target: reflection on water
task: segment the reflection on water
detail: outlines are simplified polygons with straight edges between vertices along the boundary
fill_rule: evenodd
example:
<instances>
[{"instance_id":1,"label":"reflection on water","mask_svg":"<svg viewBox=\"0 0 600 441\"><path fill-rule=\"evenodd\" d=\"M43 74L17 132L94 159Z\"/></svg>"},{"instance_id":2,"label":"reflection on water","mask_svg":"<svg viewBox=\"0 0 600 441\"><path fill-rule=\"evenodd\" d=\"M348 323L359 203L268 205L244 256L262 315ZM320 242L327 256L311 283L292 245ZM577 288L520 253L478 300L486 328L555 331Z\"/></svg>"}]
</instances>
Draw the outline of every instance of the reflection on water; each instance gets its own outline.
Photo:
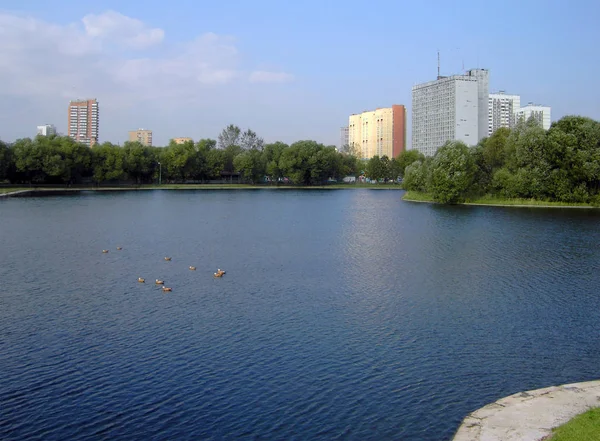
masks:
<instances>
[{"instance_id":1,"label":"reflection on water","mask_svg":"<svg viewBox=\"0 0 600 441\"><path fill-rule=\"evenodd\" d=\"M600 298L597 294L600 260L600 215L595 211L436 206L402 202L398 191L216 191L122 192L0 200L0 276L4 288L0 296L0 366L0 439L72 439L103 438L136 439L281 439L433 440L450 439L464 416L478 407L517 391L597 378L600 359ZM164 279L174 292L164 293L152 283L138 284L137 277ZM218 266L228 271L221 280L211 276Z\"/></svg>"}]
</instances>

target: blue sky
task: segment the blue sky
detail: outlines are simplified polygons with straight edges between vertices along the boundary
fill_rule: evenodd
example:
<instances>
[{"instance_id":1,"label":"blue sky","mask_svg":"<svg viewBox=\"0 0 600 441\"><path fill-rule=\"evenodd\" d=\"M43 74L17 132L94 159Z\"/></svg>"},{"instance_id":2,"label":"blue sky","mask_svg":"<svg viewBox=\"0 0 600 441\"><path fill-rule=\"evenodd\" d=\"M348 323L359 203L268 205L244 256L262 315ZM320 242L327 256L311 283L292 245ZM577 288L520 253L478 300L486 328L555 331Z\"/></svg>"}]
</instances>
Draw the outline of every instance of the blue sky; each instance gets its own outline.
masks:
<instances>
[{"instance_id":1,"label":"blue sky","mask_svg":"<svg viewBox=\"0 0 600 441\"><path fill-rule=\"evenodd\" d=\"M7 140L34 135L36 124L52 123L65 132L68 100L72 97L97 97L101 107L100 141L124 142L128 131L141 127L153 129L156 144L166 144L172 136L215 137L229 122L256 130L266 141L312 139L328 144L339 144L339 129L352 113L398 103L407 105L410 144L411 85L435 79L438 48L441 53L441 74L460 73L464 68L479 67L490 69L490 90L520 94L522 103L533 102L552 106L552 120L567 114L581 114L600 120L600 91L596 79L600 66L598 53L600 2L512 1L475 4L471 2L331 1L278 2L266 0L209 2L185 0L173 1L97 1L93 3L65 0L51 2L3 0L0 15L0 139Z\"/></svg>"}]
</instances>

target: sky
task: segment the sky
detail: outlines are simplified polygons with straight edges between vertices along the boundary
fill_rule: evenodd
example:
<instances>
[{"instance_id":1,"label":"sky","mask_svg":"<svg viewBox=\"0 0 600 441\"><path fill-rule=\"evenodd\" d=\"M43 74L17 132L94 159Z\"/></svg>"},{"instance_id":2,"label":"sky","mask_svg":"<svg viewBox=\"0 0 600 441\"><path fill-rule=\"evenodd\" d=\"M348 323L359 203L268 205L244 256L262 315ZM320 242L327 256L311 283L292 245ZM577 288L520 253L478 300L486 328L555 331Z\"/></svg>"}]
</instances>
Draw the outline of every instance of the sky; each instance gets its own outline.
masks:
<instances>
[{"instance_id":1,"label":"sky","mask_svg":"<svg viewBox=\"0 0 600 441\"><path fill-rule=\"evenodd\" d=\"M70 99L97 98L100 109L100 142L124 143L130 130L144 128L153 130L154 145L165 145L173 137L214 138L229 124L252 129L268 142L312 139L328 145L340 144L340 127L346 125L350 114L401 103L407 107L408 142L410 146L411 86L435 79L439 50L442 75L456 74L475 66L490 70L490 93L500 90L521 95L522 105L530 102L552 106L552 121L573 113L600 119L599 57L597 46L600 41L600 4L597 0L472 2L375 0L369 1L306 0L299 2L232 0L211 2L199 0L144 0L83 2L71 0L1 0L0 5L0 139L6 141L35 136L37 124L55 124L59 132L67 132L67 107Z\"/></svg>"}]
</instances>

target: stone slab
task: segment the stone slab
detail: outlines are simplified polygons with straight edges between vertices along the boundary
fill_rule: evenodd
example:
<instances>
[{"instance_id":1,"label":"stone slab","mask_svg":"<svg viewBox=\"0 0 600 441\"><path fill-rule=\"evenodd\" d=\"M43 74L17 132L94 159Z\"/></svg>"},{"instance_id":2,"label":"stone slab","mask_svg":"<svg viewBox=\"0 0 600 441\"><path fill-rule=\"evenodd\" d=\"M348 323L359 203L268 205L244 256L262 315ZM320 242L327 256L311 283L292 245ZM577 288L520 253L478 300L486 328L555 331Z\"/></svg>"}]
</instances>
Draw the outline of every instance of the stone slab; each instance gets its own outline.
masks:
<instances>
[{"instance_id":1,"label":"stone slab","mask_svg":"<svg viewBox=\"0 0 600 441\"><path fill-rule=\"evenodd\" d=\"M565 423L575 416L594 407L600 407L600 380L555 386L515 394L500 399L473 412L465 418L454 437L452 441L540 441L552 433L552 429Z\"/></svg>"}]
</instances>

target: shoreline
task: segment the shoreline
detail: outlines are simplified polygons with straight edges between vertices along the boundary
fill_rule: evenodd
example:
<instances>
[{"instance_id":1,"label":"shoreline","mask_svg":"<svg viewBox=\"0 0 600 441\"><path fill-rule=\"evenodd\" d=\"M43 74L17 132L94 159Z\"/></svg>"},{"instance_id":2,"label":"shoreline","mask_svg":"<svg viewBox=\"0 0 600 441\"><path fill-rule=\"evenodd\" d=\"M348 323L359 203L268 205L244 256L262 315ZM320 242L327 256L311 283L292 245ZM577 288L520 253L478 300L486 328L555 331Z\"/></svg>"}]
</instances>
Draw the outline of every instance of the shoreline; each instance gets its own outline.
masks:
<instances>
[{"instance_id":1,"label":"shoreline","mask_svg":"<svg viewBox=\"0 0 600 441\"><path fill-rule=\"evenodd\" d=\"M600 209L600 207L589 205L579 204L581 205L566 205L554 204L534 203L530 204L522 203L502 203L502 201L498 201L497 203L491 202L467 202L455 204L454 205L474 206L485 207L504 207L511 208L509 207L520 208L547 208L582 209ZM408 202L422 203L444 205L432 200L418 199L407 197L408 191L402 199L402 200Z\"/></svg>"},{"instance_id":2,"label":"shoreline","mask_svg":"<svg viewBox=\"0 0 600 441\"><path fill-rule=\"evenodd\" d=\"M464 418L452 441L540 441L552 434L552 429L557 427L569 421L574 417L600 405L600 380L568 384L521 392L502 398L471 413Z\"/></svg>"},{"instance_id":3,"label":"shoreline","mask_svg":"<svg viewBox=\"0 0 600 441\"><path fill-rule=\"evenodd\" d=\"M29 194L58 192L63 193L90 192L117 191L137 191L160 190L354 190L358 189L379 190L403 190L400 186L382 185L378 185L366 186L368 185L355 186L351 184L345 185L309 186L265 186L234 184L166 184L161 186L153 185L134 187L67 187L63 188L57 187L19 188L14 191L0 192L0 197L12 197L21 195L24 196Z\"/></svg>"}]
</instances>

